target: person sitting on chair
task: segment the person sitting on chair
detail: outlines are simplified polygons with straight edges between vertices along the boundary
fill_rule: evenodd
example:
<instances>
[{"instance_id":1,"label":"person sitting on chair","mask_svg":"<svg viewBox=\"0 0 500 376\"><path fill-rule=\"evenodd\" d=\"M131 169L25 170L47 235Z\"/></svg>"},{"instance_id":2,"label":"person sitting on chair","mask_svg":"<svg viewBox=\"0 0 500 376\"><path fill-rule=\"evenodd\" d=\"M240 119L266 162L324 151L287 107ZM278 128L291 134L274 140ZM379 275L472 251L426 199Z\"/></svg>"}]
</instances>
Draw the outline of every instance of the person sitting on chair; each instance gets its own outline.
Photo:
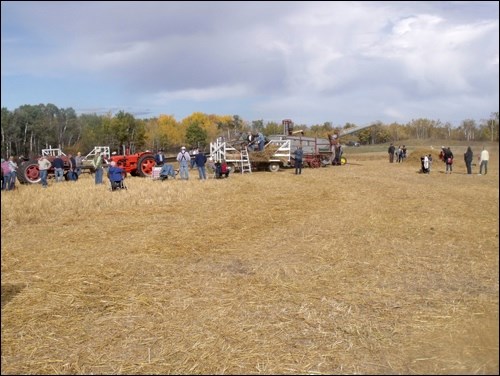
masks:
<instances>
[{"instance_id":1,"label":"person sitting on chair","mask_svg":"<svg viewBox=\"0 0 500 376\"><path fill-rule=\"evenodd\" d=\"M229 174L230 171L227 164L225 160L222 160L222 162L220 168L220 173L221 177L224 176L227 178Z\"/></svg>"},{"instance_id":2,"label":"person sitting on chair","mask_svg":"<svg viewBox=\"0 0 500 376\"><path fill-rule=\"evenodd\" d=\"M124 187L123 182L124 174L125 176L125 171L121 168L116 166L116 162L115 161L111 161L110 166L108 170L107 176L109 179L111 183L111 187L113 191L117 189L125 188Z\"/></svg>"},{"instance_id":3,"label":"person sitting on chair","mask_svg":"<svg viewBox=\"0 0 500 376\"><path fill-rule=\"evenodd\" d=\"M175 179L175 171L173 167L173 165L164 163L166 164L163 164L162 168L160 172L160 180L162 181L166 179L168 179L169 176Z\"/></svg>"}]
</instances>

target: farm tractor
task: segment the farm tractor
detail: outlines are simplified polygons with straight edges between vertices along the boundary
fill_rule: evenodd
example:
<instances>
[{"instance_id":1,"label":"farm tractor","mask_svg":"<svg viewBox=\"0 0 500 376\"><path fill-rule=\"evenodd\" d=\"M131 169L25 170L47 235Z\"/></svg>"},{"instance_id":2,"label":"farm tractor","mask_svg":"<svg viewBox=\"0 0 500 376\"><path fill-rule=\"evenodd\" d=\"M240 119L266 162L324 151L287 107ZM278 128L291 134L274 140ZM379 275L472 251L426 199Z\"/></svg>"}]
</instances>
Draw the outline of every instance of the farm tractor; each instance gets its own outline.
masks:
<instances>
[{"instance_id":1,"label":"farm tractor","mask_svg":"<svg viewBox=\"0 0 500 376\"><path fill-rule=\"evenodd\" d=\"M89 169L92 173L94 169L92 161L97 153L105 153L108 157L108 162L115 161L118 167L120 167L128 174L133 176L148 177L152 176L153 167L155 166L155 155L150 151L134 153L130 154L128 149L124 149L123 154L119 155L115 153L109 154L110 148L102 146L96 146L90 153L86 155L83 161L83 167Z\"/></svg>"},{"instance_id":2,"label":"farm tractor","mask_svg":"<svg viewBox=\"0 0 500 376\"><path fill-rule=\"evenodd\" d=\"M149 151L130 154L126 152L122 155L110 155L110 148L106 146L96 146L92 151L85 156L82 162L82 168L93 173L94 169L92 162L94 156L98 153L105 153L108 157L108 162L115 161L119 167L123 168L126 173L135 176L147 177L152 175L152 171L155 164L155 157L153 153ZM17 171L17 177L20 182L24 184L35 184L41 181L38 164L38 158L33 158L28 161L21 163ZM42 149L42 155L46 156L51 163L58 155L64 160L64 175L66 180L69 180L68 172L71 166L68 156L62 152L60 148L53 148L49 147L48 149ZM54 169L51 167L48 172L50 177L54 176Z\"/></svg>"},{"instance_id":3,"label":"farm tractor","mask_svg":"<svg viewBox=\"0 0 500 376\"><path fill-rule=\"evenodd\" d=\"M38 163L38 158L32 158L27 161L22 162L19 166L16 174L19 182L23 184L32 184L39 183L41 179L40 177ZM66 180L69 180L68 172L70 169L71 164L68 157L62 152L60 148L53 148L52 149L50 145L48 149L42 149L42 156L46 156L51 163L55 158L59 156L63 160L64 164L64 175ZM51 167L48 172L50 176L54 176L54 169L55 168Z\"/></svg>"}]
</instances>

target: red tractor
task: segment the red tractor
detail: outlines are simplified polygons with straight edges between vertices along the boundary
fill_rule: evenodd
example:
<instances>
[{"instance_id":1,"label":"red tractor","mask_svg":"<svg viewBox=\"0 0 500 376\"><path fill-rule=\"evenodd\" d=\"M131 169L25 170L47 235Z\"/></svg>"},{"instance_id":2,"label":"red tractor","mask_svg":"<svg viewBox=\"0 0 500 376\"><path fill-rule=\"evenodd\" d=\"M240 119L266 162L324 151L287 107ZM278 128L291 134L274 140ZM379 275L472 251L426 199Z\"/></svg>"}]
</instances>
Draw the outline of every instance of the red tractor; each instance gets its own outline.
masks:
<instances>
[{"instance_id":1,"label":"red tractor","mask_svg":"<svg viewBox=\"0 0 500 376\"><path fill-rule=\"evenodd\" d=\"M108 157L109 162L113 161L127 173L133 176L149 177L152 176L153 167L155 166L155 155L150 151L141 152L130 154L126 149L123 155L109 154L109 147L97 146L84 158L83 166L93 171L92 159L95 157L96 153L105 153Z\"/></svg>"},{"instance_id":2,"label":"red tractor","mask_svg":"<svg viewBox=\"0 0 500 376\"><path fill-rule=\"evenodd\" d=\"M116 155L111 155L108 159L116 162L119 167L123 168L126 173L135 176L147 177L152 176L152 171L155 164L155 155L149 151L132 154ZM35 184L41 181L38 164L38 158L33 158L28 161L21 163L17 171L17 177L19 181L24 184ZM50 149L42 149L42 155L46 155L48 160L51 162L59 155L64 161L64 174L67 181L68 177L67 173L70 169L70 165L69 158L59 149ZM109 155L110 147L97 146L84 158L82 168L95 172L91 161L97 152L105 153ZM49 176L53 176L54 172L53 167L49 171Z\"/></svg>"},{"instance_id":3,"label":"red tractor","mask_svg":"<svg viewBox=\"0 0 500 376\"><path fill-rule=\"evenodd\" d=\"M29 160L22 162L19 166L16 173L18 179L20 183L25 184L34 184L39 183L41 179L40 177L38 163L38 158L33 158ZM66 180L70 179L67 173L70 169L71 164L68 157L58 148L49 148L47 149L42 149L42 155L48 156L46 157L51 163L58 155L63 160L64 164L64 175ZM48 172L50 177L54 175L54 169L55 168L51 167Z\"/></svg>"},{"instance_id":4,"label":"red tractor","mask_svg":"<svg viewBox=\"0 0 500 376\"><path fill-rule=\"evenodd\" d=\"M152 176L153 167L154 167L156 163L155 159L155 155L149 151L132 154L124 155L113 155L110 157L110 161L115 161L118 167L121 167L124 171L133 176L149 177Z\"/></svg>"}]
</instances>

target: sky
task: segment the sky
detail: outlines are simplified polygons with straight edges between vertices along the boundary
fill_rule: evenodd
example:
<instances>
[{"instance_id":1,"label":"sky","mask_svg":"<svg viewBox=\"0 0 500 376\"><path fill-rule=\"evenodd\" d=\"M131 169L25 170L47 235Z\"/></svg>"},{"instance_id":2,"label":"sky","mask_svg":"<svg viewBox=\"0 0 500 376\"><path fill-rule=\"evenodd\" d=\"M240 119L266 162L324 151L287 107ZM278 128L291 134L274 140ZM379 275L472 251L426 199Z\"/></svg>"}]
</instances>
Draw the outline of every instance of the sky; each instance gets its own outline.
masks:
<instances>
[{"instance_id":1,"label":"sky","mask_svg":"<svg viewBox=\"0 0 500 376\"><path fill-rule=\"evenodd\" d=\"M52 104L60 108L72 108L78 113L114 114L122 110L138 118L150 118L171 114L178 122L196 112L219 115L236 115L247 121L281 122L285 118L309 126L329 122L337 127L350 123L360 126L376 122L405 124L415 119L424 118L458 126L462 121L471 119L480 122L499 110L499 1L454 2L432 1L305 2L239 1L163 2L1 1L1 106L11 111L22 105Z\"/></svg>"}]
</instances>

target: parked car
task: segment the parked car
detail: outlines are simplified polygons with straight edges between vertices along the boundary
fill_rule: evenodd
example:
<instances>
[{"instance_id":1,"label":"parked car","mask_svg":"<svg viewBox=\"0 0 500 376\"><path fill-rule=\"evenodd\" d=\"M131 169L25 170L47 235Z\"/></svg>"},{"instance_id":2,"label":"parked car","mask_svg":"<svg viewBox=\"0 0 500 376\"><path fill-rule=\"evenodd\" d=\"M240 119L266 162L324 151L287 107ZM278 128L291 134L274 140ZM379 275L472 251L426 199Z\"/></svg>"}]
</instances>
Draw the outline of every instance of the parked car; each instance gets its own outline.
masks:
<instances>
[{"instance_id":1,"label":"parked car","mask_svg":"<svg viewBox=\"0 0 500 376\"><path fill-rule=\"evenodd\" d=\"M347 146L351 146L358 147L360 146L360 143L358 142L353 141L349 141L348 143L347 141Z\"/></svg>"}]
</instances>

